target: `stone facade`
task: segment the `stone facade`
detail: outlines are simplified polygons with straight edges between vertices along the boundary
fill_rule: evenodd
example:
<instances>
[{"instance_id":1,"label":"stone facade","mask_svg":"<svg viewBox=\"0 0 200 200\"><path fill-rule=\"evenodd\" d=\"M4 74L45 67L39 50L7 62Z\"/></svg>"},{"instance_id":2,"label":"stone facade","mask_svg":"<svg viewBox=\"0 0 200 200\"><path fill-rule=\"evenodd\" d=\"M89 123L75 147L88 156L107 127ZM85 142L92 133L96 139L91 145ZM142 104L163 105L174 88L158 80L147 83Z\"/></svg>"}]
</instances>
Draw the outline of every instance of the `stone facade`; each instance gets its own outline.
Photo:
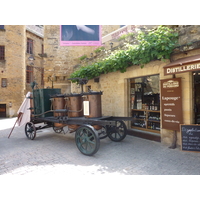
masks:
<instances>
[{"instance_id":1,"label":"stone facade","mask_svg":"<svg viewBox=\"0 0 200 200\"><path fill-rule=\"evenodd\" d=\"M36 82L40 82L40 74L39 69L44 68L44 79L45 83L44 87L62 88L62 93L80 92L80 86L75 84L71 84L71 81L67 80L72 72L81 65L86 65L92 62L103 59L106 55L116 48L122 48L123 42L119 42L115 40L105 42L106 51L95 55L93 46L60 46L60 25L46 25L44 29L44 57L39 56L43 39L39 36L30 31L23 26L5 26L5 31L0 31L0 45L6 45L6 61L0 61L0 78L8 78L8 84L7 88L0 88L0 104L7 104L7 116L13 116L19 107L26 93L30 89L25 83L25 73L28 56L26 53L26 38L30 37L37 43L34 55L36 59L33 66L39 70L34 70ZM171 59L165 62L161 61L152 61L141 68L138 66L130 66L125 73L115 72L101 75L98 83L91 79L84 87L84 91L87 91L89 85L93 91L103 91L102 100L102 111L103 115L120 116L131 116L129 93L130 85L129 79L134 78L151 75L159 75L160 80L172 78L172 75L164 76L163 66L177 59L200 54L200 26L192 26L182 25L180 26L170 26L177 29L179 33L179 43L173 54L171 55ZM183 97L183 120L185 124L189 124L194 123L194 111L193 113L194 103L192 100L194 94L193 87L192 72L188 72L175 75L182 78L182 86L184 89L182 93ZM173 139L173 131L167 130L161 128L160 135L163 144L171 144ZM104 37L114 31L118 30L121 26L117 25L102 25L102 36ZM179 131L177 134L177 145L181 145L181 136ZM79 57L84 54L89 58L80 62ZM112 50L110 45L111 41L114 45ZM12 102L12 107L9 109L9 102ZM16 66L22 66L17 69ZM130 124L127 125L130 129Z\"/></svg>"},{"instance_id":2,"label":"stone facade","mask_svg":"<svg viewBox=\"0 0 200 200\"><path fill-rule=\"evenodd\" d=\"M26 25L4 25L4 29L0 29L0 45L5 46L5 60L0 60L0 80L7 79L7 87L0 87L0 105L6 105L6 117L12 117L17 115L17 112L21 104L22 103L27 92L31 90L29 84L26 84L26 66L29 65L28 60L29 54L26 53L27 43L27 37L33 39L34 43L34 49L33 47L34 54L36 58L35 63L38 67L42 67L42 63L41 58L37 58L37 54L41 52L41 46L43 38L34 34L29 31L26 31ZM39 74L34 74L37 81L38 75ZM33 69L34 73L37 71ZM39 42L39 47L38 45Z\"/></svg>"},{"instance_id":3,"label":"stone facade","mask_svg":"<svg viewBox=\"0 0 200 200\"><path fill-rule=\"evenodd\" d=\"M102 111L103 115L108 116L131 116L130 100L129 91L130 87L129 82L130 78L134 78L151 75L159 75L160 80L170 78L172 78L172 75L164 76L164 71L162 67L170 63L170 59L165 62L161 61L153 61L145 65L143 69L138 66L129 67L125 73L115 72L106 74L102 74L99 78L99 82L95 82L94 79L89 81L84 87L84 90L87 91L88 86L95 91L103 91L102 100ZM199 46L199 36L200 26L175 26L179 31L179 48L173 53L171 57L171 61L186 57L195 55L200 54ZM194 123L194 114L193 110L194 106L194 102L192 100L194 95L193 86L193 81L192 72L188 72L186 73L176 74L176 78L181 77L182 79L182 88L185 88L182 91L183 99L182 97L183 111L183 122L186 124L190 124ZM168 145L172 144L173 138L173 131L164 129L161 128L160 134L161 136L161 142ZM72 84L72 88L73 92L80 92L80 88L77 84ZM181 135L179 131L177 134L177 140L176 142L178 146L181 146ZM130 124L128 126L130 129Z\"/></svg>"},{"instance_id":4,"label":"stone facade","mask_svg":"<svg viewBox=\"0 0 200 200\"><path fill-rule=\"evenodd\" d=\"M44 35L45 35L44 40L44 51L47 55L47 58L45 58L44 66L45 70L44 77L45 83L45 87L52 87L57 88L61 88L62 93L70 93L71 91L71 81L67 80L72 72L74 71L74 68L82 62L78 59L81 55L86 54L89 60L92 56L91 53L94 53L95 46L60 46L60 26L58 25L47 25L45 26ZM106 34L118 29L121 26L117 25L112 25L114 26L102 26L102 36L105 36Z\"/></svg>"}]
</instances>

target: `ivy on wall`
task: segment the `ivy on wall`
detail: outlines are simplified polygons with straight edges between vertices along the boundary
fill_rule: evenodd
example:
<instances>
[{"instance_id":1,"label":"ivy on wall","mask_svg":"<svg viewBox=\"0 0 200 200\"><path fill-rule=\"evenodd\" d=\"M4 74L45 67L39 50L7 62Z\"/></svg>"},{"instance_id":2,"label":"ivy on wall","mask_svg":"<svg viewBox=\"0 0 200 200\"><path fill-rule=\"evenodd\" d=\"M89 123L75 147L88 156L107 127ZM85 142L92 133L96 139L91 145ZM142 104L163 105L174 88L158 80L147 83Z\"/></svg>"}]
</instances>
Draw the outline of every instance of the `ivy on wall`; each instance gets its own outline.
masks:
<instances>
[{"instance_id":1,"label":"ivy on wall","mask_svg":"<svg viewBox=\"0 0 200 200\"><path fill-rule=\"evenodd\" d=\"M135 39L136 39L137 43L136 45L132 44L127 44L126 50L116 50L107 57L102 60L86 66L81 67L73 73L71 74L70 78L76 78L74 77L92 79L101 75L101 74L105 74L111 72L119 71L123 73L126 72L126 68L135 65L140 65L142 69L143 66L153 60L160 60L169 59L170 55L177 44L178 38L178 33L172 29L165 26L160 26L154 30L149 30L147 33L143 32L139 32Z\"/></svg>"}]
</instances>

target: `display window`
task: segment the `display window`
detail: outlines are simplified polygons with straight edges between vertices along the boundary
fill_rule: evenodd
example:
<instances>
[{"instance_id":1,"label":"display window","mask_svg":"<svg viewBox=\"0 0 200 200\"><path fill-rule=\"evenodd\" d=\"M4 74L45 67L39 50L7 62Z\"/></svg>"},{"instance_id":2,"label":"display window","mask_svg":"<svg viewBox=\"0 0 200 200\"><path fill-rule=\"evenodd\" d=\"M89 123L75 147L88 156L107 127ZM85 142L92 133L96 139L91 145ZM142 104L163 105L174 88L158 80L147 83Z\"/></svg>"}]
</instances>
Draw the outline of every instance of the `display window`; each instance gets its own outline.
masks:
<instances>
[{"instance_id":1,"label":"display window","mask_svg":"<svg viewBox=\"0 0 200 200\"><path fill-rule=\"evenodd\" d=\"M147 76L135 78L130 79L130 101L131 113L133 118L132 122L131 127L134 128L145 130L152 132L160 132L160 95L159 84L160 80L159 79L159 75L150 75L152 76Z\"/></svg>"},{"instance_id":2,"label":"display window","mask_svg":"<svg viewBox=\"0 0 200 200\"><path fill-rule=\"evenodd\" d=\"M200 124L200 71L195 71L197 72L193 72L194 88L194 104L195 120L195 124Z\"/></svg>"}]
</instances>

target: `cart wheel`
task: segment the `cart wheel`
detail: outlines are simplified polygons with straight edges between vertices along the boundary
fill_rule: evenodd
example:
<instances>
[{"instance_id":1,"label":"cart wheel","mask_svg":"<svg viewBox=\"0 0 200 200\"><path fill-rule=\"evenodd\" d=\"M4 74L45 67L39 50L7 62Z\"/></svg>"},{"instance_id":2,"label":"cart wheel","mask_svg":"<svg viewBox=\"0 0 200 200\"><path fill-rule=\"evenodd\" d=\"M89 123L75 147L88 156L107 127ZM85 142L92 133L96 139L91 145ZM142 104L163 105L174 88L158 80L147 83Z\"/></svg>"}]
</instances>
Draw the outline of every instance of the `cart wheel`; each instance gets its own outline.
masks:
<instances>
[{"instance_id":1,"label":"cart wheel","mask_svg":"<svg viewBox=\"0 0 200 200\"><path fill-rule=\"evenodd\" d=\"M98 132L100 140L101 139L103 139L107 137L108 136L107 132L106 127L103 127L102 125L102 130L101 128Z\"/></svg>"},{"instance_id":2,"label":"cart wheel","mask_svg":"<svg viewBox=\"0 0 200 200\"><path fill-rule=\"evenodd\" d=\"M59 128L61 127L53 127L53 130L57 133L61 133L63 131L63 127Z\"/></svg>"},{"instance_id":3,"label":"cart wheel","mask_svg":"<svg viewBox=\"0 0 200 200\"><path fill-rule=\"evenodd\" d=\"M28 139L34 140L34 139L36 136L36 130L35 126L32 122L28 122L27 124L26 122L25 129L25 133Z\"/></svg>"},{"instance_id":4,"label":"cart wheel","mask_svg":"<svg viewBox=\"0 0 200 200\"><path fill-rule=\"evenodd\" d=\"M86 125L79 127L76 131L75 137L75 141L77 146L81 153L88 156L92 156L94 154L99 150L100 144L100 139L99 139L97 131L91 126L89 125Z\"/></svg>"},{"instance_id":5,"label":"cart wheel","mask_svg":"<svg viewBox=\"0 0 200 200\"><path fill-rule=\"evenodd\" d=\"M122 121L116 121L116 125L114 126L109 126L107 127L108 137L113 141L117 142L121 141L126 137L127 133L127 129L126 124Z\"/></svg>"}]
</instances>

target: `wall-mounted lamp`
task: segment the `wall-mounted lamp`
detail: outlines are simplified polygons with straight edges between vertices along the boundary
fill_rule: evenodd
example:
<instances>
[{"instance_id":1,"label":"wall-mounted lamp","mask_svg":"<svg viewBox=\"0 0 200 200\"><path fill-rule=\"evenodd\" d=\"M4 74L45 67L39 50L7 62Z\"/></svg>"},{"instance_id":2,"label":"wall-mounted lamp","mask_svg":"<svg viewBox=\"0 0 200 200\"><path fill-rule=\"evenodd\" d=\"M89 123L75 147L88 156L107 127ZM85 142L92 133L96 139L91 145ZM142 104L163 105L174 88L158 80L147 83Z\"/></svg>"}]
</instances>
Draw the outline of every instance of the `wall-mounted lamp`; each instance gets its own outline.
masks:
<instances>
[{"instance_id":1,"label":"wall-mounted lamp","mask_svg":"<svg viewBox=\"0 0 200 200\"><path fill-rule=\"evenodd\" d=\"M34 56L32 55L34 54L31 54L28 59L30 60L28 61L32 61L35 60Z\"/></svg>"},{"instance_id":2,"label":"wall-mounted lamp","mask_svg":"<svg viewBox=\"0 0 200 200\"><path fill-rule=\"evenodd\" d=\"M112 42L110 44L112 50L113 46L113 43Z\"/></svg>"},{"instance_id":3,"label":"wall-mounted lamp","mask_svg":"<svg viewBox=\"0 0 200 200\"><path fill-rule=\"evenodd\" d=\"M9 106L11 109L12 105L12 102L9 102Z\"/></svg>"},{"instance_id":4,"label":"wall-mounted lamp","mask_svg":"<svg viewBox=\"0 0 200 200\"><path fill-rule=\"evenodd\" d=\"M32 53L28 58L29 62L30 60L30 65L34 65L34 61L35 59Z\"/></svg>"}]
</instances>

